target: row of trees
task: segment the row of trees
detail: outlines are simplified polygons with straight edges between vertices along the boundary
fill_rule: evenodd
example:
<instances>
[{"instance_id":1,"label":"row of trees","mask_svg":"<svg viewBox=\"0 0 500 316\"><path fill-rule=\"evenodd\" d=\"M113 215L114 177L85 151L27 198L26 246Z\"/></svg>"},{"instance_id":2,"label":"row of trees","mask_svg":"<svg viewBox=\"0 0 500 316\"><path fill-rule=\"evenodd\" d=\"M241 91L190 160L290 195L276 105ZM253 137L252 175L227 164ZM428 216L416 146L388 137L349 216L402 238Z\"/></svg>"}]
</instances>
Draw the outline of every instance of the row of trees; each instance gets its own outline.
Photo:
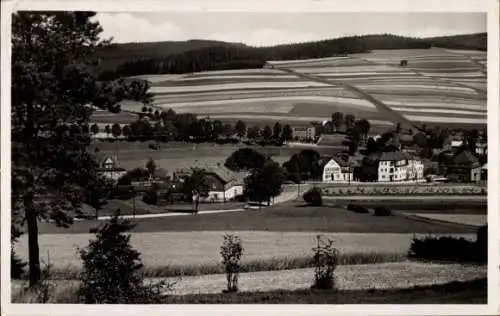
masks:
<instances>
[{"instance_id":1,"label":"row of trees","mask_svg":"<svg viewBox=\"0 0 500 316\"><path fill-rule=\"evenodd\" d=\"M256 126L247 126L245 122L239 120L233 125L208 118L197 119L196 115L187 113L183 114L177 114L171 109L161 112L157 110L152 114L144 107L141 117L137 120L127 125L122 126L117 123L110 125L105 125L104 131L108 136L116 138L123 136L129 140L156 140L157 142L180 141L214 142L222 138L227 139L235 136L241 139L245 137L250 140L256 141L260 140L270 142L268 141L284 142L292 140L293 136L293 131L290 125L287 124L283 126L277 121L272 128L268 124L263 128ZM100 127L96 124L92 124L89 129L88 125L84 126L85 130L96 134L100 132ZM143 115L148 115L152 120L145 119Z\"/></svg>"},{"instance_id":2,"label":"row of trees","mask_svg":"<svg viewBox=\"0 0 500 316\"><path fill-rule=\"evenodd\" d=\"M272 47L250 47L243 45L233 45L223 44L189 50L161 58L154 57L128 60L116 69L116 74L120 76L129 76L147 74L185 73L214 70L262 68L267 60L289 60L309 58L320 58L367 52L373 49L396 49L429 48L431 44L419 39L388 35L379 36L355 36L297 44L280 45ZM144 56L149 55L146 51Z\"/></svg>"}]
</instances>

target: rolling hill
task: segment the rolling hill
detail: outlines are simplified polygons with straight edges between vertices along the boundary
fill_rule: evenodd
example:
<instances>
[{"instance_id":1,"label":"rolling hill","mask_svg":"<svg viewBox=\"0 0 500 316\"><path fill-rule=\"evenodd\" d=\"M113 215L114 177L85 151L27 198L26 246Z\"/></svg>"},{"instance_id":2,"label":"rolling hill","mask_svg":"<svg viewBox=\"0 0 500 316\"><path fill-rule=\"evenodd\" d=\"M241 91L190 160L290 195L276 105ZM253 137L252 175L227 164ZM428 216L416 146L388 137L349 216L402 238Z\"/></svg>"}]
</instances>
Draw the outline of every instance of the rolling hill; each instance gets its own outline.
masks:
<instances>
[{"instance_id":1,"label":"rolling hill","mask_svg":"<svg viewBox=\"0 0 500 316\"><path fill-rule=\"evenodd\" d=\"M183 73L210 70L261 68L267 60L283 60L330 57L355 53L365 53L372 50L389 49L426 49L433 46L442 48L459 49L486 50L487 42L487 33L427 38L414 38L398 36L388 34L378 35L353 36L313 42L289 44L266 47L253 47L238 43L202 40L192 40L181 42L168 41L164 42L115 44L98 51L95 57L101 60L97 70L101 72L118 71L118 74L124 76L148 74Z\"/></svg>"}]
</instances>

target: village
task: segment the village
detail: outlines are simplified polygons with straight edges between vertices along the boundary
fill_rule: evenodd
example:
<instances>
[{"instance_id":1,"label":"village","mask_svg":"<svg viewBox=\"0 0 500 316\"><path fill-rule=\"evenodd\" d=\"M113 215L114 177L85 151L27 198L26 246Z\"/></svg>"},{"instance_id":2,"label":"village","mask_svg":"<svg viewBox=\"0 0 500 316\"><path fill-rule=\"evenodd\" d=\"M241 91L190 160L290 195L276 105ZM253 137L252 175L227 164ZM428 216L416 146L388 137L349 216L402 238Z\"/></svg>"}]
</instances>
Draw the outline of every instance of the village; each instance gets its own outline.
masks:
<instances>
[{"instance_id":1,"label":"village","mask_svg":"<svg viewBox=\"0 0 500 316\"><path fill-rule=\"evenodd\" d=\"M282 146L313 152L319 157L313 161L308 161L307 169L320 170L298 180L290 176L290 169L287 184L334 185L346 186L375 185L396 186L402 184L429 184L442 182L453 183L485 183L487 179L487 140L484 132L476 131L467 133L460 131L453 131L427 154L427 157L422 157L423 146L416 143L433 137L431 132L414 134L410 129L405 131L398 125L395 130L388 129L384 134L371 134L369 138L360 136L353 140L353 127L349 127L345 124L333 124L333 119L319 123L314 121L308 126L291 126L292 138ZM245 179L251 174L251 170L231 170L223 160L213 164L206 163L203 167L196 167L167 170L161 166L156 166L153 158L147 163L151 166L136 166L139 173L121 167L118 155L101 156L99 172L118 187L142 196L145 203L156 205L190 202L192 190L202 190L201 203L253 202L244 195ZM248 146L258 154L260 146ZM192 179L194 173L198 173L196 181ZM147 196L155 191L153 199ZM358 120L350 124L355 127ZM101 137L101 142L107 139ZM321 149L321 154L315 151ZM106 140L119 141L109 138ZM267 159L274 158L268 155ZM262 129L258 134L262 135Z\"/></svg>"}]
</instances>

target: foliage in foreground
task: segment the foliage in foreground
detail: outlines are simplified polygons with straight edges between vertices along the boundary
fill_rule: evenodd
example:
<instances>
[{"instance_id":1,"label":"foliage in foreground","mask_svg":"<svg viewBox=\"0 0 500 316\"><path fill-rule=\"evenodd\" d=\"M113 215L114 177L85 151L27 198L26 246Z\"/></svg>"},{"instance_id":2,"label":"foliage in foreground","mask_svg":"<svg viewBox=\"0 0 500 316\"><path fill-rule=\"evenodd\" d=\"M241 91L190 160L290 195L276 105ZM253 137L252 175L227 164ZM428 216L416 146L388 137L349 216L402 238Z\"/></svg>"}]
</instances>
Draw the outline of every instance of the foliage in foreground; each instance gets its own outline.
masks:
<instances>
[{"instance_id":1,"label":"foliage in foreground","mask_svg":"<svg viewBox=\"0 0 500 316\"><path fill-rule=\"evenodd\" d=\"M309 205L314 206L321 206L323 205L322 194L322 190L316 187L311 188L311 189L304 193L303 198L305 202Z\"/></svg>"},{"instance_id":2,"label":"foliage in foreground","mask_svg":"<svg viewBox=\"0 0 500 316\"><path fill-rule=\"evenodd\" d=\"M393 214L390 208L386 206L379 206L374 209L374 211L373 215L376 216L392 216Z\"/></svg>"},{"instance_id":3,"label":"foliage in foreground","mask_svg":"<svg viewBox=\"0 0 500 316\"><path fill-rule=\"evenodd\" d=\"M481 279L463 282L453 282L441 285L417 286L407 289L365 290L340 291L316 290L276 291L264 292L239 292L232 295L219 294L168 296L165 303L176 304L487 304L487 279Z\"/></svg>"},{"instance_id":4,"label":"foliage in foreground","mask_svg":"<svg viewBox=\"0 0 500 316\"><path fill-rule=\"evenodd\" d=\"M89 242L88 248L79 250L83 265L83 270L80 276L81 283L78 292L79 301L86 304L137 304L160 303L164 297L163 293L170 286L164 282L153 283L145 285L141 271L143 267L140 258L140 253L130 246L130 235L125 234L136 226L125 220L120 220L117 213L112 219L101 227L92 229L91 233L96 234L96 239Z\"/></svg>"},{"instance_id":5,"label":"foliage in foreground","mask_svg":"<svg viewBox=\"0 0 500 316\"><path fill-rule=\"evenodd\" d=\"M242 242L238 236L230 235L225 235L223 243L221 247L220 252L222 259L222 263L225 268L226 277L227 281L227 289L225 292L238 292L238 279L241 268L240 262L243 252Z\"/></svg>"},{"instance_id":6,"label":"foliage in foreground","mask_svg":"<svg viewBox=\"0 0 500 316\"><path fill-rule=\"evenodd\" d=\"M338 264L339 252L336 248L333 247L333 240L327 239L326 241L321 238L321 236L317 236L317 246L313 249L314 253L313 260L315 266L314 281L312 288L315 289L330 290L335 288L334 272Z\"/></svg>"},{"instance_id":7,"label":"foliage in foreground","mask_svg":"<svg viewBox=\"0 0 500 316\"><path fill-rule=\"evenodd\" d=\"M34 286L40 280L41 274L38 238L38 224L40 219L51 219L57 226L68 227L76 215L82 215L79 209L84 200L89 186L98 176L96 160L88 150L91 141L89 127L90 119L94 107L116 113L120 111L120 102L127 100L149 103L152 95L148 93L149 85L146 81L117 79L113 80L102 80L92 72L97 60L91 55L110 42L101 38L102 27L93 20L95 12L43 11L19 11L12 15L12 83L11 87L12 155L12 218L20 217L22 224L26 224L29 237L29 271L30 285Z\"/></svg>"},{"instance_id":8,"label":"foliage in foreground","mask_svg":"<svg viewBox=\"0 0 500 316\"><path fill-rule=\"evenodd\" d=\"M422 238L413 238L408 255L409 258L429 260L478 263L485 263L487 260L487 226L484 226L478 229L476 241L471 241L464 238L450 237L446 236L442 237L435 237L429 236Z\"/></svg>"}]
</instances>

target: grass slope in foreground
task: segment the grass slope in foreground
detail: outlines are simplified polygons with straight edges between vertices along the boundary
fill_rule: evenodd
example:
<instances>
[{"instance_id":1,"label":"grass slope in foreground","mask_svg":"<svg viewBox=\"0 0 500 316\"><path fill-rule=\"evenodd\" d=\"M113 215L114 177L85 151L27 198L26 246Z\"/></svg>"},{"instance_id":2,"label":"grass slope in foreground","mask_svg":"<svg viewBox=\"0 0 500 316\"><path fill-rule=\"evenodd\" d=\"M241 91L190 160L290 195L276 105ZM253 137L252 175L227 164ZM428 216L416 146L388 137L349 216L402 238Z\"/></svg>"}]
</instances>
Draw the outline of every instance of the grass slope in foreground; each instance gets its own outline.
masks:
<instances>
[{"instance_id":1,"label":"grass slope in foreground","mask_svg":"<svg viewBox=\"0 0 500 316\"><path fill-rule=\"evenodd\" d=\"M293 291L282 291L224 294L188 295L167 297L166 303L177 304L487 304L487 279L478 279L473 281L463 282L454 282L443 285L419 286L409 289L379 290L328 291L301 290Z\"/></svg>"}]
</instances>

